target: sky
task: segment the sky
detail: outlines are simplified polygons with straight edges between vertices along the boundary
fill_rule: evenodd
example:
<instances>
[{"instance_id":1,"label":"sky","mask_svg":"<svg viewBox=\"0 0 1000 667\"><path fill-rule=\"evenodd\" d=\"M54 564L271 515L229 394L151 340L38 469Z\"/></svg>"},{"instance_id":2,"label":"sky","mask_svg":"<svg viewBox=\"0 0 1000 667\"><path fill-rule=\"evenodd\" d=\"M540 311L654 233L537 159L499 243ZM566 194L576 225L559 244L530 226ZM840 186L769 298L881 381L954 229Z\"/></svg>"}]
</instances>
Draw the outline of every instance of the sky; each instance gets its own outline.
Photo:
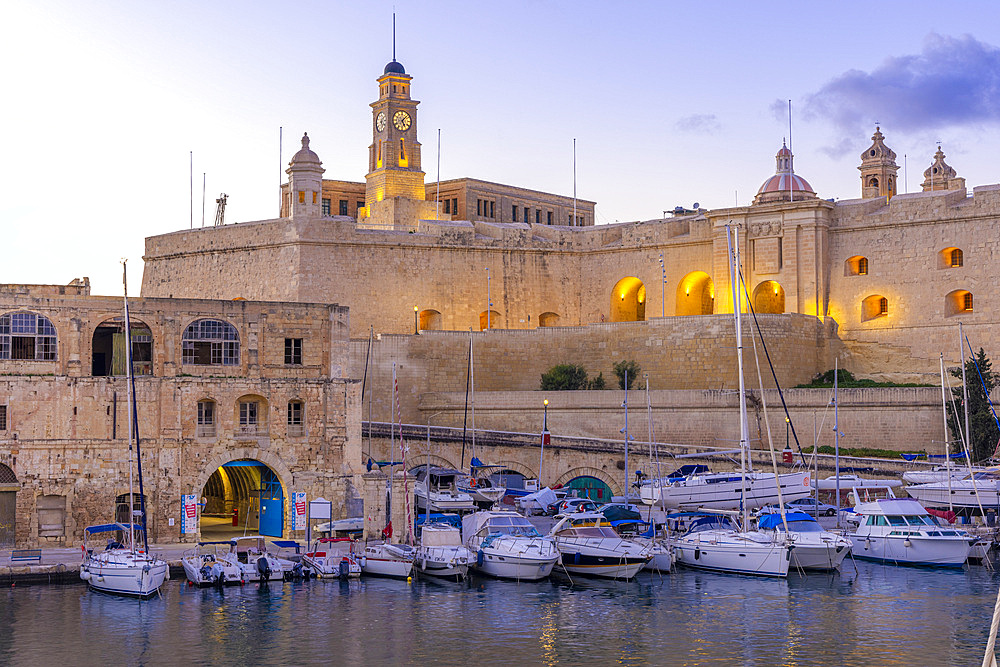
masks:
<instances>
[{"instance_id":1,"label":"sky","mask_svg":"<svg viewBox=\"0 0 1000 667\"><path fill-rule=\"evenodd\" d=\"M130 294L139 293L144 237L201 226L203 182L205 225L213 224L218 194L228 193L227 223L276 218L280 178L304 131L324 164L326 178L363 182L371 136L371 102L378 98L376 79L392 56L392 11L396 9L396 58L411 76L427 183L437 179L437 130L441 129L440 178L469 177L573 196L575 139L577 196L597 202L597 224L653 219L676 206L714 208L749 204L761 183L775 171L774 155L789 135L788 100L792 105L794 167L824 199L860 197L859 162L878 121L900 167L900 191L916 192L938 144L969 187L1000 182L1000 3L880 2L720 2L454 1L194 2L7 0L0 8L0 119L5 132L0 157L0 219L4 238L0 283L64 283L88 275L94 294L122 294L120 259L129 259Z\"/></svg>"}]
</instances>

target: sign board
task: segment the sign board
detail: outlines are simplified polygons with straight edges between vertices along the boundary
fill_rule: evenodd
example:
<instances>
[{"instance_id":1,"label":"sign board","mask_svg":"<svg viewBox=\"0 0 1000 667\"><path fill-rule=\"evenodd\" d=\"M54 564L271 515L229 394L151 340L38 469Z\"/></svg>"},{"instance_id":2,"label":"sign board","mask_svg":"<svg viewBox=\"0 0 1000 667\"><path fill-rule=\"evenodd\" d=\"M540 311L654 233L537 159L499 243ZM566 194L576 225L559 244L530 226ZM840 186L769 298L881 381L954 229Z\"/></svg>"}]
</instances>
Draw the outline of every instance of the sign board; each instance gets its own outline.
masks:
<instances>
[{"instance_id":1,"label":"sign board","mask_svg":"<svg viewBox=\"0 0 1000 667\"><path fill-rule=\"evenodd\" d=\"M181 534L192 534L197 533L198 525L197 496L193 494L182 495L181 519Z\"/></svg>"},{"instance_id":2,"label":"sign board","mask_svg":"<svg viewBox=\"0 0 1000 667\"><path fill-rule=\"evenodd\" d=\"M309 515L310 519L318 519L331 520L332 503L324 498L320 497L309 502Z\"/></svg>"},{"instance_id":3,"label":"sign board","mask_svg":"<svg viewBox=\"0 0 1000 667\"><path fill-rule=\"evenodd\" d=\"M306 530L307 518L306 492L292 492L293 508L293 513L292 530Z\"/></svg>"}]
</instances>

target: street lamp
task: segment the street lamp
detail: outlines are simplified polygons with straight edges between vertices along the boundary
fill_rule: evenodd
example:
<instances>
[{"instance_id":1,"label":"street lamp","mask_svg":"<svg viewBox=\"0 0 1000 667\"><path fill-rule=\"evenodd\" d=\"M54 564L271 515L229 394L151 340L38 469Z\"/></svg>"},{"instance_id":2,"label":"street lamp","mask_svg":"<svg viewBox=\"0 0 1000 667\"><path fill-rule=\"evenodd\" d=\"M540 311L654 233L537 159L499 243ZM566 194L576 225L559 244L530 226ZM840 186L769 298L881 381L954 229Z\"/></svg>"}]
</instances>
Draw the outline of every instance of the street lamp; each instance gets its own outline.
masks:
<instances>
[{"instance_id":1,"label":"street lamp","mask_svg":"<svg viewBox=\"0 0 1000 667\"><path fill-rule=\"evenodd\" d=\"M487 277L487 300L488 304L487 313L487 329L491 329L491 314L492 304L490 292L490 280L491 280L489 267L486 267Z\"/></svg>"},{"instance_id":2,"label":"street lamp","mask_svg":"<svg viewBox=\"0 0 1000 667\"><path fill-rule=\"evenodd\" d=\"M666 279L665 266L663 257L662 252L659 256L659 262L661 269L662 282L661 285L661 317L665 317L665 289Z\"/></svg>"},{"instance_id":3,"label":"street lamp","mask_svg":"<svg viewBox=\"0 0 1000 667\"><path fill-rule=\"evenodd\" d=\"M418 323L418 306L415 305L413 308L414 314L414 334L419 336Z\"/></svg>"},{"instance_id":4,"label":"street lamp","mask_svg":"<svg viewBox=\"0 0 1000 667\"><path fill-rule=\"evenodd\" d=\"M541 440L540 457L538 477L538 484L540 488L541 486L543 457L544 451L544 446L550 441L550 435L547 426L547 407L549 402L548 399L543 399L543 427L541 435Z\"/></svg>"}]
</instances>

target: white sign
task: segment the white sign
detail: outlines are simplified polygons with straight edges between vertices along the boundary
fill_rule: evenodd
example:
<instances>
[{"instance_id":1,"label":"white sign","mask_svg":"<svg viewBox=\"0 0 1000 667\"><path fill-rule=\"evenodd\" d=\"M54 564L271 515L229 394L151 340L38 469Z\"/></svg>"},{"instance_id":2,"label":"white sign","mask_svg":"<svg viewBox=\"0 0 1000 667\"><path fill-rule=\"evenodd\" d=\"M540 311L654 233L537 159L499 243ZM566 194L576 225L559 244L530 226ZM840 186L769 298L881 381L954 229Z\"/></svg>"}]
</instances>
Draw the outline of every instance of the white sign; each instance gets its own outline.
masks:
<instances>
[{"instance_id":1,"label":"white sign","mask_svg":"<svg viewBox=\"0 0 1000 667\"><path fill-rule=\"evenodd\" d=\"M188 495L182 495L181 534L192 534L197 532L198 528L198 522L197 499L196 495L192 494Z\"/></svg>"},{"instance_id":2,"label":"white sign","mask_svg":"<svg viewBox=\"0 0 1000 667\"><path fill-rule=\"evenodd\" d=\"M292 492L293 504L293 521L292 530L305 530L307 525L306 516L306 492Z\"/></svg>"},{"instance_id":3,"label":"white sign","mask_svg":"<svg viewBox=\"0 0 1000 667\"><path fill-rule=\"evenodd\" d=\"M312 500L309 504L309 515L311 519L322 519L331 520L331 502L321 497Z\"/></svg>"}]
</instances>

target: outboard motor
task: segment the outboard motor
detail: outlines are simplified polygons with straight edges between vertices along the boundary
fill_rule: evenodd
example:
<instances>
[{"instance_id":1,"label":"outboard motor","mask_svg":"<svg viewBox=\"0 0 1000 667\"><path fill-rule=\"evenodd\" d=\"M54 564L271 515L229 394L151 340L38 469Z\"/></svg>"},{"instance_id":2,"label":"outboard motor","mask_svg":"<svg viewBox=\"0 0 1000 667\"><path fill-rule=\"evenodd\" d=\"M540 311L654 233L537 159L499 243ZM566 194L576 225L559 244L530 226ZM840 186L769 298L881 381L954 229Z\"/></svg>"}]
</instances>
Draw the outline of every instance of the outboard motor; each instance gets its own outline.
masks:
<instances>
[{"instance_id":1,"label":"outboard motor","mask_svg":"<svg viewBox=\"0 0 1000 667\"><path fill-rule=\"evenodd\" d=\"M350 563L346 559L342 559L339 564L339 569L338 571L340 580L345 580L349 578L350 570Z\"/></svg>"},{"instance_id":2,"label":"outboard motor","mask_svg":"<svg viewBox=\"0 0 1000 667\"><path fill-rule=\"evenodd\" d=\"M304 576L303 570L303 566L301 562L296 562L292 568L290 574L291 578L294 580L302 579Z\"/></svg>"},{"instance_id":3,"label":"outboard motor","mask_svg":"<svg viewBox=\"0 0 1000 667\"><path fill-rule=\"evenodd\" d=\"M210 581L212 577L212 568L209 564L204 564L199 571L201 581Z\"/></svg>"},{"instance_id":4,"label":"outboard motor","mask_svg":"<svg viewBox=\"0 0 1000 667\"><path fill-rule=\"evenodd\" d=\"M225 582L225 572L223 566L217 562L212 565L211 574L214 585L221 588Z\"/></svg>"},{"instance_id":5,"label":"outboard motor","mask_svg":"<svg viewBox=\"0 0 1000 667\"><path fill-rule=\"evenodd\" d=\"M263 581L269 580L271 575L271 569L266 557L262 556L257 560L257 569Z\"/></svg>"}]
</instances>

